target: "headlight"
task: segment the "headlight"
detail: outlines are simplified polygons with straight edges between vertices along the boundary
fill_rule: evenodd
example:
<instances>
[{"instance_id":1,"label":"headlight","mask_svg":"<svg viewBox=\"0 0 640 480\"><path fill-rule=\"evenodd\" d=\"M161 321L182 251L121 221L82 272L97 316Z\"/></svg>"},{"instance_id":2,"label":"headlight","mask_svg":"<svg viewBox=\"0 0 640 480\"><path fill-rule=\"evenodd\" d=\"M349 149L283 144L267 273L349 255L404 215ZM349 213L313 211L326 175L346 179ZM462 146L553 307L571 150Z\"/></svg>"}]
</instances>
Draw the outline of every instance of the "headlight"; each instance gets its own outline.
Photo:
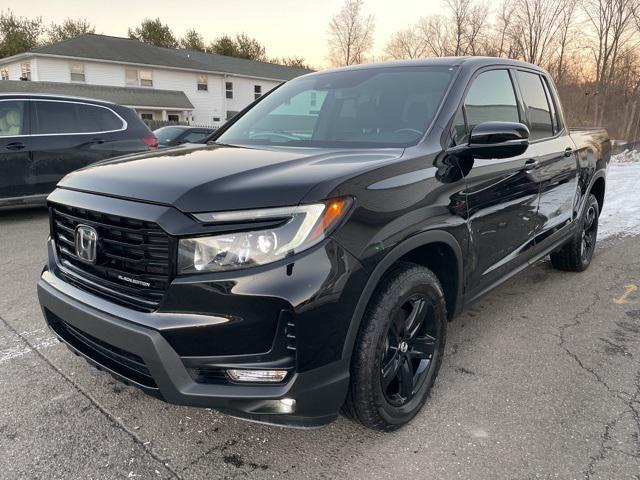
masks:
<instances>
[{"instance_id":1,"label":"headlight","mask_svg":"<svg viewBox=\"0 0 640 480\"><path fill-rule=\"evenodd\" d=\"M204 213L194 215L198 220L210 223L245 223L255 221L283 220L277 227L260 230L225 233L212 236L181 239L179 243L178 260L178 273L189 273L232 270L267 264L302 251L320 242L347 212L352 200L348 198L341 198L322 203L290 207L240 211Z\"/></svg>"}]
</instances>

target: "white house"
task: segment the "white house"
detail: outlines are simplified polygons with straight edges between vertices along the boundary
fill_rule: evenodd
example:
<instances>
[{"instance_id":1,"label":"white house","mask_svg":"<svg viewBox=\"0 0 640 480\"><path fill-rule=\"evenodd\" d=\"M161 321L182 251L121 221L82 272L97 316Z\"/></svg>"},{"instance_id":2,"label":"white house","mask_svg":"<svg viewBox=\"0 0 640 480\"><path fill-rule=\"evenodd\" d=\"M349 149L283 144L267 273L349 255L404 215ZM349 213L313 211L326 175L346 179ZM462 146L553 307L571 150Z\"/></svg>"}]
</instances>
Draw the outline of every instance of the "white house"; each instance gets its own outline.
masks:
<instances>
[{"instance_id":1,"label":"white house","mask_svg":"<svg viewBox=\"0 0 640 480\"><path fill-rule=\"evenodd\" d=\"M310 72L305 69L187 50L156 47L131 39L92 34L77 37L0 60L0 80L27 80L33 82L47 82L47 91L52 91L52 84L65 83L64 91L73 95L76 90L78 96L113 97L113 91L120 92L116 98L126 98L126 103L120 102L135 109L143 119L186 121L193 124L218 126L257 98L282 82ZM164 98L173 98L172 105L161 105ZM176 101L179 91L186 97L187 101ZM138 96L135 91L146 92ZM103 96L101 87L106 87ZM152 95L149 90L158 91Z\"/></svg>"}]
</instances>

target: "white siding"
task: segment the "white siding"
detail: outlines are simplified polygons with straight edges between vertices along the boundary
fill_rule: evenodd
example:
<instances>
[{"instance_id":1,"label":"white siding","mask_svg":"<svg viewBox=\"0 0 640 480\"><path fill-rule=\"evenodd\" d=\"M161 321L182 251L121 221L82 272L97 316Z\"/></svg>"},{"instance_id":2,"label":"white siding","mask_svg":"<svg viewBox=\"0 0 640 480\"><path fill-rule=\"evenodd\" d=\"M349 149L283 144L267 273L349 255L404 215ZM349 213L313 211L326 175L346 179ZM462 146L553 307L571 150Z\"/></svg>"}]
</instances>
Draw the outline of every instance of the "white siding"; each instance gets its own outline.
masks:
<instances>
[{"instance_id":1,"label":"white siding","mask_svg":"<svg viewBox=\"0 0 640 480\"><path fill-rule=\"evenodd\" d=\"M197 79L200 73L158 68L154 69L141 65L136 68L153 71L153 88L160 89L183 91L194 107L191 117L191 123L206 125L219 125L226 120L227 111L240 111L254 100L254 86L261 85L263 95L279 84L279 82L258 80L232 75L208 75L208 91L197 91ZM105 62L93 61L71 60L43 57L31 58L33 81L70 82L70 65L76 62L85 64L85 83L89 84L109 86L125 86L125 69L133 66ZM18 80L20 76L20 61L0 66L0 68L9 68L9 76L11 80ZM225 81L233 82L233 99L226 99ZM220 123L214 122L214 118L220 118Z\"/></svg>"},{"instance_id":2,"label":"white siding","mask_svg":"<svg viewBox=\"0 0 640 480\"><path fill-rule=\"evenodd\" d=\"M20 80L21 74L21 64L31 62L28 60L21 62L15 62L7 64L1 65L0 64L0 68L6 68L9 73L9 80ZM32 79L36 79L33 75L33 62L31 59L32 69Z\"/></svg>"},{"instance_id":3,"label":"white siding","mask_svg":"<svg viewBox=\"0 0 640 480\"><path fill-rule=\"evenodd\" d=\"M225 81L229 81L233 83L233 99L226 99L226 110L231 111L239 111L246 107L250 103L254 101L254 86L259 84L262 88L262 94L265 94L280 83L279 82L260 80L228 75ZM222 86L224 89L224 84Z\"/></svg>"},{"instance_id":4,"label":"white siding","mask_svg":"<svg viewBox=\"0 0 640 480\"><path fill-rule=\"evenodd\" d=\"M153 72L153 78L154 88L162 89L183 91L187 97L194 106L192 124L212 125L214 117L224 118L224 114L221 91L218 87L220 76L212 75L208 75L208 91L197 91L197 79L200 74L193 72L189 72L155 69Z\"/></svg>"},{"instance_id":5,"label":"white siding","mask_svg":"<svg viewBox=\"0 0 640 480\"><path fill-rule=\"evenodd\" d=\"M90 84L112 86L125 86L124 75L124 67L121 65L87 61L74 61L41 57L38 60L38 81L64 82L66 83L70 82L70 67L72 63L80 63L84 64L85 70L85 83Z\"/></svg>"}]
</instances>

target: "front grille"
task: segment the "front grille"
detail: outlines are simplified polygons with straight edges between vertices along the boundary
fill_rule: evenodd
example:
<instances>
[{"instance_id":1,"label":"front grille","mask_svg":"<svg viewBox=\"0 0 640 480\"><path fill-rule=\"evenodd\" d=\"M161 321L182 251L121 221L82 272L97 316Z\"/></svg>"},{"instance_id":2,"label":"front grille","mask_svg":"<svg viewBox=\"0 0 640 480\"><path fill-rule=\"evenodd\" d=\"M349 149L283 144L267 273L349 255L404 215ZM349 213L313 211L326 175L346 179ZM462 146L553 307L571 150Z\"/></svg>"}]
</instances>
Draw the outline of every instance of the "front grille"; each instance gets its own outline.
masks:
<instances>
[{"instance_id":1,"label":"front grille","mask_svg":"<svg viewBox=\"0 0 640 480\"><path fill-rule=\"evenodd\" d=\"M159 305L170 280L170 238L156 223L102 213L70 206L56 205L52 207L52 233L59 259L61 272L69 283L125 306L143 311L154 311ZM86 263L75 255L75 229L80 224L92 226L98 234L97 258L95 264Z\"/></svg>"},{"instance_id":2,"label":"front grille","mask_svg":"<svg viewBox=\"0 0 640 480\"><path fill-rule=\"evenodd\" d=\"M47 318L52 329L66 342L77 350L101 365L124 377L141 385L151 388L157 388L157 385L153 379L143 359L139 356L96 338L72 326L47 310Z\"/></svg>"}]
</instances>

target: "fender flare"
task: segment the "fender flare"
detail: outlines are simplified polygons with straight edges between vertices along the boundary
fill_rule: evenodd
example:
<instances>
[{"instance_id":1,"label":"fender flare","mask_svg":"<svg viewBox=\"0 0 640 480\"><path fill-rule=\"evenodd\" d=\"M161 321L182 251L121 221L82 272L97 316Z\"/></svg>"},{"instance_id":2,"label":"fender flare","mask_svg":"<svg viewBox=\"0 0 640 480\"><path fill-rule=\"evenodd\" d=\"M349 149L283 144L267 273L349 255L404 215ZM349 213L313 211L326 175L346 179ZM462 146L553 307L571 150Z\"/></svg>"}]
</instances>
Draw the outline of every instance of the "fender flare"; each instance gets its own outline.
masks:
<instances>
[{"instance_id":1,"label":"fender flare","mask_svg":"<svg viewBox=\"0 0 640 480\"><path fill-rule=\"evenodd\" d=\"M592 191L593 187L598 179L602 178L604 182L605 186L605 197L606 195L606 188L607 184L606 177L606 169L598 169L593 175L591 179L587 188L586 189L578 209L578 213L577 218L581 218L583 211L585 207L588 196ZM604 196L603 198L603 206L604 204Z\"/></svg>"},{"instance_id":2,"label":"fender flare","mask_svg":"<svg viewBox=\"0 0 640 480\"><path fill-rule=\"evenodd\" d=\"M381 279L392 264L411 251L417 248L436 243L444 243L452 249L456 258L457 268L457 285L456 308L452 313L452 317L458 314L462 308L463 302L463 272L462 249L454 236L446 231L434 230L413 235L392 248L382 260L378 263L369 277L353 313L343 348L343 358L350 362L355 343L365 311L373 294Z\"/></svg>"}]
</instances>

